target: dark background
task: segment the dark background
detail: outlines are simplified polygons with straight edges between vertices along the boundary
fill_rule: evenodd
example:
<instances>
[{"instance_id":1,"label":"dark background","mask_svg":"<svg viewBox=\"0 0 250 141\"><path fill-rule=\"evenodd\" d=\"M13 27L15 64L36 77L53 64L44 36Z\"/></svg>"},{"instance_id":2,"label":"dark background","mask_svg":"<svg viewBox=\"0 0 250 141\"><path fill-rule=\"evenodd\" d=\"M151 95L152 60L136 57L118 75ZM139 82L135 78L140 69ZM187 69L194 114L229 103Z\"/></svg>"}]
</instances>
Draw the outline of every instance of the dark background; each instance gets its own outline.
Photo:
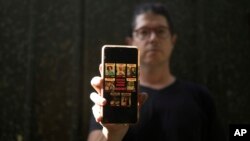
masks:
<instances>
[{"instance_id":1,"label":"dark background","mask_svg":"<svg viewBox=\"0 0 250 141\"><path fill-rule=\"evenodd\" d=\"M45 0L38 1L33 0L0 0L0 141L83 141L87 139L89 114L92 104L89 99L89 93L93 90L90 85L90 80L94 75L98 75L98 66L100 62L101 46L105 44L124 44L124 39L127 33L133 7L144 0ZM250 43L250 0L244 0L169 0L161 1L167 4L174 21L178 34L178 41L172 59L172 70L176 76L206 85L211 91L213 95L224 125L228 129L228 124L233 123L239 124L250 123L250 67L249 63Z\"/></svg>"}]
</instances>

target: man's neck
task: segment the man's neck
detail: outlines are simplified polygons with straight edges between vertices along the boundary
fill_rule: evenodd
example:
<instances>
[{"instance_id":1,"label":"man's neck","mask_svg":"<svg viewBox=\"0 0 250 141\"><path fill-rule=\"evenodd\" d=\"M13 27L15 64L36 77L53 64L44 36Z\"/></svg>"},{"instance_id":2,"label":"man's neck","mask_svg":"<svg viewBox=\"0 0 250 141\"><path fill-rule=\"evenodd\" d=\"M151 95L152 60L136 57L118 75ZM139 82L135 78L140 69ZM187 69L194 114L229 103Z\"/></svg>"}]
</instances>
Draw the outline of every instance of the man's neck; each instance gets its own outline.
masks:
<instances>
[{"instance_id":1,"label":"man's neck","mask_svg":"<svg viewBox=\"0 0 250 141\"><path fill-rule=\"evenodd\" d=\"M161 89L170 85L175 82L175 78L171 73L169 68L168 65L162 65L164 66L152 67L146 67L142 66L141 71L140 80L140 84L143 86L149 87L155 89Z\"/></svg>"}]
</instances>

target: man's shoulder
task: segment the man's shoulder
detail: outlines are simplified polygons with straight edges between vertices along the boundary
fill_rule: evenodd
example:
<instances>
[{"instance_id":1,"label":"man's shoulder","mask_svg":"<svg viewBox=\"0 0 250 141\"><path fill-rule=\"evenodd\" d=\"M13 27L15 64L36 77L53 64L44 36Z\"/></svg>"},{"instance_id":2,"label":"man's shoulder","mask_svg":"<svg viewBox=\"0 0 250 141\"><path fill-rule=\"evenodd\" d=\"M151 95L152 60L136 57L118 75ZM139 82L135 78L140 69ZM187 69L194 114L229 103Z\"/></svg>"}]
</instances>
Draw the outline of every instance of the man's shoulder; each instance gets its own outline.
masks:
<instances>
[{"instance_id":1,"label":"man's shoulder","mask_svg":"<svg viewBox=\"0 0 250 141\"><path fill-rule=\"evenodd\" d=\"M178 79L176 83L179 83L176 85L180 85L176 87L179 87L180 90L181 88L184 93L188 93L197 99L204 101L204 100L207 101L211 101L213 98L210 91L209 90L205 85L198 83L186 80L182 80Z\"/></svg>"},{"instance_id":2,"label":"man's shoulder","mask_svg":"<svg viewBox=\"0 0 250 141\"><path fill-rule=\"evenodd\" d=\"M179 87L185 88L183 89L188 89L192 91L201 92L209 93L209 91L207 87L205 85L198 83L187 80L182 79L178 79L177 78L176 83Z\"/></svg>"},{"instance_id":3,"label":"man's shoulder","mask_svg":"<svg viewBox=\"0 0 250 141\"><path fill-rule=\"evenodd\" d=\"M189 91L190 95L197 101L201 102L201 103L206 105L209 104L207 105L213 104L214 100L212 95L208 88L205 85L198 83L186 80L178 80L180 84L184 89L184 91Z\"/></svg>"}]
</instances>

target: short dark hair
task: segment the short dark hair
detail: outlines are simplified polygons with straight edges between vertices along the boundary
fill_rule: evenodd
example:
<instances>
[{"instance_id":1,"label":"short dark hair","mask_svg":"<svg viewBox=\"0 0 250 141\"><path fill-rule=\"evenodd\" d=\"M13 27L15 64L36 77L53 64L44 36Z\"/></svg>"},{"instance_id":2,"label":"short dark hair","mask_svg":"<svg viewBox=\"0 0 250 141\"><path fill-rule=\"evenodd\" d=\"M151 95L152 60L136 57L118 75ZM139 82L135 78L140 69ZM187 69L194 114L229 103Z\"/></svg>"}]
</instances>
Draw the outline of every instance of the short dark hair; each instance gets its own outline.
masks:
<instances>
[{"instance_id":1,"label":"short dark hair","mask_svg":"<svg viewBox=\"0 0 250 141\"><path fill-rule=\"evenodd\" d=\"M144 13L151 12L155 14L161 15L165 17L169 25L169 29L171 34L175 34L174 27L172 20L166 7L166 6L161 3L155 2L153 3L143 3L139 5L136 6L133 14L131 27L129 33L132 38L132 33L134 29L135 25L135 23L137 16Z\"/></svg>"}]
</instances>

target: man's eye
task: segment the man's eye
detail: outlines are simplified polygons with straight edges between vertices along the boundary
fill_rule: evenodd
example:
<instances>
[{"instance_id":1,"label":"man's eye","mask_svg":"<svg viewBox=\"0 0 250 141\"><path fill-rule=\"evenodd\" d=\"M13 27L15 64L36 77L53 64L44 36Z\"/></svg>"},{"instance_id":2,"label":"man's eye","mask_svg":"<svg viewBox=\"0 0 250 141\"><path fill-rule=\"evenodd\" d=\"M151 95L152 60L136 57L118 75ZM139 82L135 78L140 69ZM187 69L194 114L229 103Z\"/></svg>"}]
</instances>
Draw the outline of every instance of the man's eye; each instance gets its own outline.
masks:
<instances>
[{"instance_id":1,"label":"man's eye","mask_svg":"<svg viewBox=\"0 0 250 141\"><path fill-rule=\"evenodd\" d=\"M156 30L157 34L164 34L166 31L163 29L158 29Z\"/></svg>"},{"instance_id":2,"label":"man's eye","mask_svg":"<svg viewBox=\"0 0 250 141\"><path fill-rule=\"evenodd\" d=\"M141 30L140 33L142 35L148 35L149 33L149 31L147 30Z\"/></svg>"}]
</instances>

